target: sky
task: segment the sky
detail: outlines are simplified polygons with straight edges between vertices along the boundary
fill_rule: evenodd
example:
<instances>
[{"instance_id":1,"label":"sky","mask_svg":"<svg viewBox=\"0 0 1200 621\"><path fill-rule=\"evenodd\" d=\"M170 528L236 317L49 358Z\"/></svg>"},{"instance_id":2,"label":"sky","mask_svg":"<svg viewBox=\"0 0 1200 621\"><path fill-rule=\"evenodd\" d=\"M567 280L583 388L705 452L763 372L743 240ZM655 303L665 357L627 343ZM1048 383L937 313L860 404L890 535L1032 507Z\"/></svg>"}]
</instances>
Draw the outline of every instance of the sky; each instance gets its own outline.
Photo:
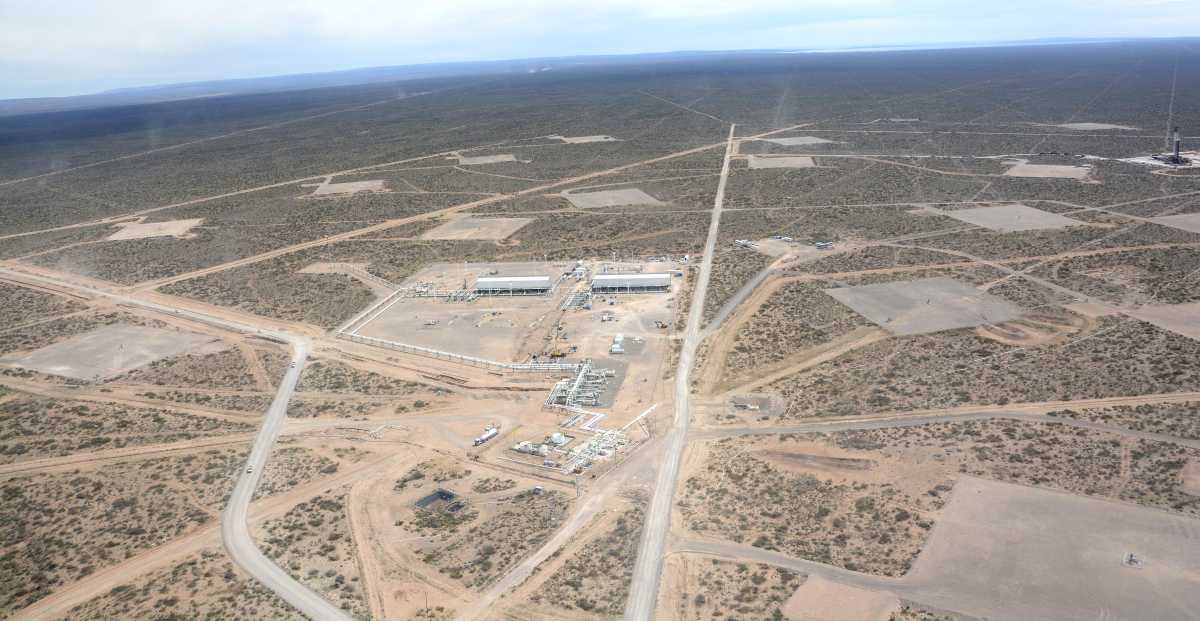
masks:
<instances>
[{"instance_id":1,"label":"sky","mask_svg":"<svg viewBox=\"0 0 1200 621\"><path fill-rule=\"evenodd\" d=\"M1171 37L1200 35L1200 0L1009 0L985 3L969 0L420 0L0 0L0 99L83 94L124 87L421 63L692 50L800 49L1058 38Z\"/></svg>"}]
</instances>

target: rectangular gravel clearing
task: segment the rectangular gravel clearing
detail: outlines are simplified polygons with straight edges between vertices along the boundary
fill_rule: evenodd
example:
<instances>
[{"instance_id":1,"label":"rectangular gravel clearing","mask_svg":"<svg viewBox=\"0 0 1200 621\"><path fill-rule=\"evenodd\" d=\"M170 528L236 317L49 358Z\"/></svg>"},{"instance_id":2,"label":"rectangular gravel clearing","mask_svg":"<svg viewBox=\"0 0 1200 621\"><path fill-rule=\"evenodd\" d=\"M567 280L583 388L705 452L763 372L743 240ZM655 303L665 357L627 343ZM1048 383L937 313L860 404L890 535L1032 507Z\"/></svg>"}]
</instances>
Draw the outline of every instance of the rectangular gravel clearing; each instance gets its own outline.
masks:
<instances>
[{"instance_id":1,"label":"rectangular gravel clearing","mask_svg":"<svg viewBox=\"0 0 1200 621\"><path fill-rule=\"evenodd\" d=\"M1182 214L1149 218L1152 222L1190 232L1196 233L1200 233L1200 213L1191 213L1187 214Z\"/></svg>"},{"instance_id":2,"label":"rectangular gravel clearing","mask_svg":"<svg viewBox=\"0 0 1200 621\"><path fill-rule=\"evenodd\" d=\"M1010 303L952 279L943 277L923 280L884 283L853 287L826 289L827 293L867 319L896 335L915 335L1001 322L1019 318L1023 313L1022 309Z\"/></svg>"},{"instance_id":3,"label":"rectangular gravel clearing","mask_svg":"<svg viewBox=\"0 0 1200 621\"><path fill-rule=\"evenodd\" d=\"M572 203L575 207L584 209L623 206L650 205L663 205L661 201L636 188L624 188L626 189L563 193L564 197Z\"/></svg>"},{"instance_id":4,"label":"rectangular gravel clearing","mask_svg":"<svg viewBox=\"0 0 1200 621\"><path fill-rule=\"evenodd\" d=\"M965 222L983 227L994 231L1007 232L1048 229L1055 229L1084 224L1085 223L1056 214L1017 204L946 211L939 211L940 214Z\"/></svg>"},{"instance_id":5,"label":"rectangular gravel clearing","mask_svg":"<svg viewBox=\"0 0 1200 621\"><path fill-rule=\"evenodd\" d=\"M534 220L530 218L489 218L463 217L452 220L424 233L420 238L432 240L504 239Z\"/></svg>"},{"instance_id":6,"label":"rectangular gravel clearing","mask_svg":"<svg viewBox=\"0 0 1200 621\"><path fill-rule=\"evenodd\" d=\"M1092 170L1088 167L1064 165L1054 165L1021 163L1013 166L1003 173L1004 175L1015 177L1048 178L1085 179Z\"/></svg>"},{"instance_id":7,"label":"rectangular gravel clearing","mask_svg":"<svg viewBox=\"0 0 1200 621\"><path fill-rule=\"evenodd\" d=\"M360 192L380 192L385 191L384 180L365 180L363 181L358 181L334 183L325 183L318 186L311 195L314 196L339 195L348 194L352 194Z\"/></svg>"},{"instance_id":8,"label":"rectangular gravel clearing","mask_svg":"<svg viewBox=\"0 0 1200 621\"><path fill-rule=\"evenodd\" d=\"M810 168L815 166L813 158L809 156L771 155L747 155L749 169L756 169L785 168Z\"/></svg>"},{"instance_id":9,"label":"rectangular gravel clearing","mask_svg":"<svg viewBox=\"0 0 1200 621\"><path fill-rule=\"evenodd\" d=\"M120 230L114 233L106 239L110 241L138 239L167 236L182 237L189 236L191 229L202 223L204 219L184 219L149 223L119 223Z\"/></svg>"},{"instance_id":10,"label":"rectangular gravel clearing","mask_svg":"<svg viewBox=\"0 0 1200 621\"><path fill-rule=\"evenodd\" d=\"M815 145L832 143L835 141L813 136L796 136L792 137L772 138L765 139L765 141L780 145L787 146Z\"/></svg>"},{"instance_id":11,"label":"rectangular gravel clearing","mask_svg":"<svg viewBox=\"0 0 1200 621\"><path fill-rule=\"evenodd\" d=\"M1003 619L1053 619L1062 621L1127 620L1194 620L1200 607L1200 578L1195 567L1200 554L1200 521L1184 516L1123 503L962 476L955 485L951 499L915 565L902 581L917 587L910 596L921 604L968 613L974 618ZM1125 559L1130 552L1143 563L1140 567L1127 565Z\"/></svg>"},{"instance_id":12,"label":"rectangular gravel clearing","mask_svg":"<svg viewBox=\"0 0 1200 621\"><path fill-rule=\"evenodd\" d=\"M459 165L477 165L517 161L513 154L499 154L497 155L469 156L458 156L458 161Z\"/></svg>"},{"instance_id":13,"label":"rectangular gravel clearing","mask_svg":"<svg viewBox=\"0 0 1200 621\"><path fill-rule=\"evenodd\" d=\"M566 136L557 135L551 137L562 141L568 144L582 144L600 142L611 142L616 141L619 139L606 135L599 135L577 136L570 137Z\"/></svg>"},{"instance_id":14,"label":"rectangular gravel clearing","mask_svg":"<svg viewBox=\"0 0 1200 621\"><path fill-rule=\"evenodd\" d=\"M161 359L187 352L218 340L206 335L124 324L114 324L53 344L11 361L16 365L48 374L93 381L112 377Z\"/></svg>"}]
</instances>

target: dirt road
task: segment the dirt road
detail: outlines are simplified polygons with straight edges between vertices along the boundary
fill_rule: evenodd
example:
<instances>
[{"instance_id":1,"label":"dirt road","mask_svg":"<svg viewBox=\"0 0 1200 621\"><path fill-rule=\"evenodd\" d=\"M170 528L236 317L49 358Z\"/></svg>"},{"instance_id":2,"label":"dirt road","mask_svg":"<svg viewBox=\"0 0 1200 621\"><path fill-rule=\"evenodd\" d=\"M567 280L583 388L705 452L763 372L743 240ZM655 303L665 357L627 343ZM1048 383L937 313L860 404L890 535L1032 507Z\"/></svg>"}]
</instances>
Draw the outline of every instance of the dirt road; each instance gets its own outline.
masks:
<instances>
[{"instance_id":1,"label":"dirt road","mask_svg":"<svg viewBox=\"0 0 1200 621\"><path fill-rule=\"evenodd\" d=\"M711 273L714 253L719 231L721 213L735 140L734 133L737 125L731 125L702 262L694 291L676 376L675 413L673 426L667 437L667 449L662 458L662 464L646 519L625 611L625 619L633 621L651 618L657 603L658 588L666 542L670 529L671 508L683 452L686 446L689 423L690 372L701 338L700 326L703 319L703 307Z\"/></svg>"},{"instance_id":2,"label":"dirt road","mask_svg":"<svg viewBox=\"0 0 1200 621\"><path fill-rule=\"evenodd\" d=\"M243 333L263 335L291 345L293 352L290 367L281 381L274 399L264 418L243 472L232 493L222 517L222 534L226 549L234 562L290 604L314 619L351 619L343 611L294 579L259 551L250 534L246 518L249 505L276 440L286 419L287 406L299 381L309 345L306 338L286 333L262 330L256 327L218 317L204 315L196 311L177 308L79 285L72 285L80 292L172 316L180 316ZM57 286L73 286L68 283L41 276L22 274L21 278L34 280ZM14 276L10 269L0 268L0 274Z\"/></svg>"}]
</instances>

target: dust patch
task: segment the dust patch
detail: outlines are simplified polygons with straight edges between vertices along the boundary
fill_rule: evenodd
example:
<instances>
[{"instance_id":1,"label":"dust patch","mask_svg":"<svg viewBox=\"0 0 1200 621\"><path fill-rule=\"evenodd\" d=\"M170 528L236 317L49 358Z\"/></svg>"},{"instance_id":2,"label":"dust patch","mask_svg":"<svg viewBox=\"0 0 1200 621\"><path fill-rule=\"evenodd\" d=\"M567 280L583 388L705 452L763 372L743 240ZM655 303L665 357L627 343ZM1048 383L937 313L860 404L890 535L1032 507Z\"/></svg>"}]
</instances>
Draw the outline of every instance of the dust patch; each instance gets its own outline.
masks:
<instances>
[{"instance_id":1,"label":"dust patch","mask_svg":"<svg viewBox=\"0 0 1200 621\"><path fill-rule=\"evenodd\" d=\"M181 239L195 238L195 233L190 233L191 229L201 224L203 219L199 219L186 219L147 223L140 219L136 222L118 223L119 230L105 239L109 241L129 240L171 236Z\"/></svg>"},{"instance_id":2,"label":"dust patch","mask_svg":"<svg viewBox=\"0 0 1200 621\"><path fill-rule=\"evenodd\" d=\"M1004 205L945 211L929 208L932 212L998 232L1009 232L1064 228L1070 226L1086 225L1086 223L1056 214L1029 207L1021 204Z\"/></svg>"},{"instance_id":3,"label":"dust patch","mask_svg":"<svg viewBox=\"0 0 1200 621\"><path fill-rule=\"evenodd\" d=\"M1024 160L1018 160L1010 168L1002 174L1006 176L1033 178L1057 178L1083 180L1087 179L1091 172L1091 167L1086 165L1082 166L1038 164L1031 164Z\"/></svg>"},{"instance_id":4,"label":"dust patch","mask_svg":"<svg viewBox=\"0 0 1200 621\"><path fill-rule=\"evenodd\" d=\"M780 609L786 618L798 621L887 621L900 607L900 601L895 593L871 590L842 584L816 575L810 575Z\"/></svg>"},{"instance_id":5,"label":"dust patch","mask_svg":"<svg viewBox=\"0 0 1200 621\"><path fill-rule=\"evenodd\" d=\"M980 336L1008 345L1020 347L1032 347L1057 342L1062 342L1083 330L1088 323L1081 317L1062 318L1031 314L1020 320L980 326L976 328L976 333Z\"/></svg>"},{"instance_id":6,"label":"dust patch","mask_svg":"<svg viewBox=\"0 0 1200 621\"><path fill-rule=\"evenodd\" d=\"M835 141L813 136L796 136L792 137L786 137L762 139L765 141L784 146L796 146L830 144L835 143Z\"/></svg>"},{"instance_id":7,"label":"dust patch","mask_svg":"<svg viewBox=\"0 0 1200 621\"><path fill-rule=\"evenodd\" d=\"M1013 304L949 278L934 278L924 280L891 282L852 287L825 289L827 293L865 318L896 335L915 335L1013 320L1023 315L1023 310Z\"/></svg>"},{"instance_id":8,"label":"dust patch","mask_svg":"<svg viewBox=\"0 0 1200 621\"><path fill-rule=\"evenodd\" d=\"M332 183L328 182L317 185L311 196L349 195L361 192L387 192L384 180L365 180L359 181Z\"/></svg>"},{"instance_id":9,"label":"dust patch","mask_svg":"<svg viewBox=\"0 0 1200 621\"><path fill-rule=\"evenodd\" d=\"M817 166L811 156L773 155L753 155L747 155L749 169L799 168L811 168Z\"/></svg>"},{"instance_id":10,"label":"dust patch","mask_svg":"<svg viewBox=\"0 0 1200 621\"><path fill-rule=\"evenodd\" d=\"M1120 130L1135 130L1140 129L1135 127L1112 124L1095 122L1079 122L1075 123L1055 124L1054 126L1072 130L1082 130L1080 131L1113 129Z\"/></svg>"},{"instance_id":11,"label":"dust patch","mask_svg":"<svg viewBox=\"0 0 1200 621\"><path fill-rule=\"evenodd\" d=\"M817 471L843 474L861 472L875 467L875 462L869 459L826 455L778 450L765 450L755 454L759 457L786 470L805 472Z\"/></svg>"},{"instance_id":12,"label":"dust patch","mask_svg":"<svg viewBox=\"0 0 1200 621\"><path fill-rule=\"evenodd\" d=\"M1127 312L1130 316L1152 324L1158 327L1195 340L1200 340L1200 302L1180 304L1145 306Z\"/></svg>"},{"instance_id":13,"label":"dust patch","mask_svg":"<svg viewBox=\"0 0 1200 621\"><path fill-rule=\"evenodd\" d=\"M124 324L113 324L39 349L25 356L7 361L11 364L49 374L89 381L97 381L116 376L158 360L198 349L206 345L218 342L216 338L206 335Z\"/></svg>"},{"instance_id":14,"label":"dust patch","mask_svg":"<svg viewBox=\"0 0 1200 621\"><path fill-rule=\"evenodd\" d=\"M570 137L558 135L552 135L547 138L556 139L568 144L581 144L601 142L611 142L620 141L617 138L606 135L595 135Z\"/></svg>"},{"instance_id":15,"label":"dust patch","mask_svg":"<svg viewBox=\"0 0 1200 621\"><path fill-rule=\"evenodd\" d=\"M495 155L469 156L457 155L458 164L467 166L474 165L481 165L508 162L513 162L517 161L513 154L497 154Z\"/></svg>"},{"instance_id":16,"label":"dust patch","mask_svg":"<svg viewBox=\"0 0 1200 621\"><path fill-rule=\"evenodd\" d=\"M468 216L454 219L424 233L420 239L433 240L498 240L505 239L534 220L530 218L484 218Z\"/></svg>"},{"instance_id":17,"label":"dust patch","mask_svg":"<svg viewBox=\"0 0 1200 621\"><path fill-rule=\"evenodd\" d=\"M1200 233L1200 213L1191 213L1149 218L1152 222L1192 233Z\"/></svg>"},{"instance_id":18,"label":"dust patch","mask_svg":"<svg viewBox=\"0 0 1200 621\"><path fill-rule=\"evenodd\" d=\"M590 192L564 192L560 194L578 208L586 209L625 206L659 206L665 204L652 196L637 188L626 188L622 189L594 191Z\"/></svg>"}]
</instances>

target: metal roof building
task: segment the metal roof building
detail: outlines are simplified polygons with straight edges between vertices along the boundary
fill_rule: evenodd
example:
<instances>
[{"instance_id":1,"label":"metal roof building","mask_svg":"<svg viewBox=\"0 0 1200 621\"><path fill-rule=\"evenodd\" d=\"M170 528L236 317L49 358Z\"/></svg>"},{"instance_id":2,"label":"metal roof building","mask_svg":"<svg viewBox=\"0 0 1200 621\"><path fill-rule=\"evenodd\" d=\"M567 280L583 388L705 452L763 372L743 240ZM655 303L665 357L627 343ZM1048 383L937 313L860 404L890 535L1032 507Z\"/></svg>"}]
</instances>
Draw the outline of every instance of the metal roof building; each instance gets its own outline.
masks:
<instances>
[{"instance_id":1,"label":"metal roof building","mask_svg":"<svg viewBox=\"0 0 1200 621\"><path fill-rule=\"evenodd\" d=\"M670 289L672 277L670 273L638 273L634 274L599 274L594 276L591 283L592 292L607 292L611 293L667 291Z\"/></svg>"},{"instance_id":2,"label":"metal roof building","mask_svg":"<svg viewBox=\"0 0 1200 621\"><path fill-rule=\"evenodd\" d=\"M549 276L498 276L494 277L478 277L475 284L475 292L484 295L537 295L544 294L552 289L552 283Z\"/></svg>"}]
</instances>

